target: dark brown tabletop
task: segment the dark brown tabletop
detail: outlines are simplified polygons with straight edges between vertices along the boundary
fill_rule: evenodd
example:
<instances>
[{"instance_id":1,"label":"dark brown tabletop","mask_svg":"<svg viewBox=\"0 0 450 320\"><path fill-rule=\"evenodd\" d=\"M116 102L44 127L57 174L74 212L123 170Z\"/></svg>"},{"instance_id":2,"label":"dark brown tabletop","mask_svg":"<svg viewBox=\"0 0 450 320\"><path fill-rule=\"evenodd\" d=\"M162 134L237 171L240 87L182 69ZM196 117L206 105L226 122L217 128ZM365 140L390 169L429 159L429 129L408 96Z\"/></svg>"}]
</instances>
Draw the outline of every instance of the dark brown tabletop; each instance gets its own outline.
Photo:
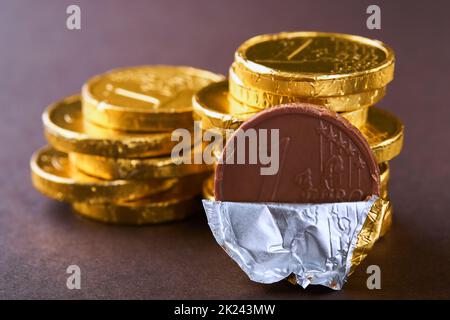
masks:
<instances>
[{"instance_id":1,"label":"dark brown tabletop","mask_svg":"<svg viewBox=\"0 0 450 320\"><path fill-rule=\"evenodd\" d=\"M66 8L72 1L28 1L4 0L0 5L0 298L161 298L213 298L335 299L408 298L450 298L450 186L450 90L449 86L450 26L448 1L377 1L381 8L382 30L366 29L366 8L372 1L272 1L167 1L74 1L81 6L81 31L66 30ZM174 64L191 65L226 74L235 49L242 41L256 34L277 32L285 30L313 30L352 33L382 40L392 46L397 56L395 78L380 106L398 115L406 126L404 151L391 164L390 196L394 205L394 224L389 234L377 244L340 293L321 288L301 289L284 281L271 285L253 283L215 242L202 212L185 222L138 228L111 226L80 218L72 213L69 206L48 199L33 189L30 180L29 159L34 150L46 144L42 133L41 114L47 104L78 91L85 80L94 75L115 67L144 64ZM81 269L81 290L67 290L66 267L76 263ZM381 267L381 290L370 290L366 288L367 267L373 263Z\"/></svg>"}]
</instances>

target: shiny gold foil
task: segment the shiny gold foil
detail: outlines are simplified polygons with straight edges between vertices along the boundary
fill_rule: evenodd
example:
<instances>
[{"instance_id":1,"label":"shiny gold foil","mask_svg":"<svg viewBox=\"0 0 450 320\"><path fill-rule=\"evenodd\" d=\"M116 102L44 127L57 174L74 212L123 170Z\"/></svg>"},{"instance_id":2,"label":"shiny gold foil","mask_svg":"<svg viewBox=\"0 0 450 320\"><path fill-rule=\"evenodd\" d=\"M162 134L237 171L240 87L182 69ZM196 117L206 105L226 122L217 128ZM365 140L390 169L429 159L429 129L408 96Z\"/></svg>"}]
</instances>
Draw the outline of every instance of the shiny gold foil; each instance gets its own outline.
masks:
<instances>
[{"instance_id":1,"label":"shiny gold foil","mask_svg":"<svg viewBox=\"0 0 450 320\"><path fill-rule=\"evenodd\" d=\"M172 148L177 142L171 142L171 133L134 133L107 129L96 125L84 120L81 109L81 101L79 95L75 95L55 103L47 108L43 115L43 121L47 140L56 148L62 151L84 153L103 156L114 157L145 157L170 154Z\"/></svg>"},{"instance_id":2,"label":"shiny gold foil","mask_svg":"<svg viewBox=\"0 0 450 320\"><path fill-rule=\"evenodd\" d=\"M265 92L289 96L303 96L318 97L346 95L368 91L385 87L393 79L395 58L392 50L386 45L381 42L358 36L334 33L314 32L286 32L277 34L259 35L244 42L235 53L235 61L232 67L239 78L246 87L258 89Z\"/></svg>"},{"instance_id":3,"label":"shiny gold foil","mask_svg":"<svg viewBox=\"0 0 450 320\"><path fill-rule=\"evenodd\" d=\"M237 102L229 103L228 84L226 80L221 82L212 84L197 92L193 99L194 119L202 121L202 130L217 129L221 130L226 129L236 129L247 119L254 115L254 112L246 112Z\"/></svg>"},{"instance_id":4,"label":"shiny gold foil","mask_svg":"<svg viewBox=\"0 0 450 320\"><path fill-rule=\"evenodd\" d=\"M95 178L82 173L71 166L66 153L57 150L51 147L44 147L33 155L30 162L32 181L35 188L46 196L60 201L77 202L87 202L91 203L132 200L138 199L167 190L176 184L176 179L144 180L114 180L108 181Z\"/></svg>"},{"instance_id":5,"label":"shiny gold foil","mask_svg":"<svg viewBox=\"0 0 450 320\"><path fill-rule=\"evenodd\" d=\"M228 97L229 113L232 114L240 114L243 116L247 114L249 118L259 112L263 111L265 109L250 106L239 101L234 98L229 93ZM350 122L356 127L359 128L365 125L367 121L369 107L359 107L361 108L352 111L338 112L339 114ZM315 103L317 105L323 106L324 101L319 101L316 99L310 99L309 101L306 99L294 99L290 102ZM280 103L269 106L271 107L275 107L281 104Z\"/></svg>"},{"instance_id":6,"label":"shiny gold foil","mask_svg":"<svg viewBox=\"0 0 450 320\"><path fill-rule=\"evenodd\" d=\"M380 197L384 199L388 199L388 185L390 178L390 170L389 163L387 162L383 162L379 164L380 176Z\"/></svg>"},{"instance_id":7,"label":"shiny gold foil","mask_svg":"<svg viewBox=\"0 0 450 320\"><path fill-rule=\"evenodd\" d=\"M206 174L201 174L179 179L172 188L164 192L158 194L134 201L119 201L112 203L95 203L77 202L73 203L73 209L83 216L100 221L108 223L134 225L153 224L179 220L183 219L194 213L201 212L201 200L197 197L201 192L201 187Z\"/></svg>"},{"instance_id":8,"label":"shiny gold foil","mask_svg":"<svg viewBox=\"0 0 450 320\"><path fill-rule=\"evenodd\" d=\"M223 81L209 85L198 92L193 98L194 112L194 119L202 121L202 130L214 129L224 133L224 129L232 129L236 130L243 122L263 110L246 106L229 95L227 82ZM369 108L362 108L357 110L349 112L341 112L338 114L345 118L358 128L364 126L367 120Z\"/></svg>"},{"instance_id":9,"label":"shiny gold foil","mask_svg":"<svg viewBox=\"0 0 450 320\"><path fill-rule=\"evenodd\" d=\"M370 210L362 229L358 235L358 239L354 250L351 262L352 266L350 273L352 273L357 265L359 265L366 256L377 240L384 235L390 229L392 218L392 207L390 201L379 198L374 204Z\"/></svg>"},{"instance_id":10,"label":"shiny gold foil","mask_svg":"<svg viewBox=\"0 0 450 320\"><path fill-rule=\"evenodd\" d=\"M192 128L192 97L195 92L209 83L222 80L223 76L206 71L190 67L155 65L157 66L141 66L116 69L101 75L96 76L88 81L82 88L83 112L85 118L104 127L115 129L133 131L170 131L176 128Z\"/></svg>"},{"instance_id":11,"label":"shiny gold foil","mask_svg":"<svg viewBox=\"0 0 450 320\"><path fill-rule=\"evenodd\" d=\"M229 111L229 101L225 82L220 82L208 86L198 92L194 97L194 110L197 119L201 119L201 125L203 130L217 130L225 139L226 133L226 129L232 129L236 130L243 122L249 118L249 115L237 114L231 114ZM389 161L399 154L403 145L403 133L404 129L403 125L399 119L390 113L381 109L374 107L368 107L368 119L365 124L359 128L364 137L366 138L373 152L378 163ZM340 113L344 118L346 114Z\"/></svg>"},{"instance_id":12,"label":"shiny gold foil","mask_svg":"<svg viewBox=\"0 0 450 320\"><path fill-rule=\"evenodd\" d=\"M379 108L374 107L370 107L369 111L367 124L360 129L362 134L367 140L373 152L378 163L389 161L399 155L403 147L404 131L404 127L401 121L391 113Z\"/></svg>"},{"instance_id":13,"label":"shiny gold foil","mask_svg":"<svg viewBox=\"0 0 450 320\"><path fill-rule=\"evenodd\" d=\"M161 197L155 201L147 199L132 202L116 204L110 203L106 203L94 204L82 202L76 202L72 205L75 212L88 218L108 223L130 225L156 224L165 222L181 220L197 212L201 212L201 203L198 198L180 197L175 197L173 195Z\"/></svg>"},{"instance_id":14,"label":"shiny gold foil","mask_svg":"<svg viewBox=\"0 0 450 320\"><path fill-rule=\"evenodd\" d=\"M245 105L249 106L250 111L255 108L262 109L273 107L282 104L297 102L309 103L322 106L335 112L351 111L355 112L361 108L365 109L369 106L373 105L380 101L384 96L386 91L385 87L364 92L338 96L312 97L306 97L291 95L282 95L264 91L253 88L246 87L230 68L229 79L229 91L231 96Z\"/></svg>"},{"instance_id":15,"label":"shiny gold foil","mask_svg":"<svg viewBox=\"0 0 450 320\"><path fill-rule=\"evenodd\" d=\"M212 170L212 167L203 163L199 164L194 164L192 158L187 159L179 158L173 158L169 156L164 157L142 158L115 158L76 153L71 153L69 156L71 161L76 167L90 175L105 179L146 179L184 177L189 175L201 173ZM182 161L185 160L191 163L182 163L178 164L177 161Z\"/></svg>"},{"instance_id":16,"label":"shiny gold foil","mask_svg":"<svg viewBox=\"0 0 450 320\"><path fill-rule=\"evenodd\" d=\"M393 209L392 202L390 202L390 203L385 210L385 214L384 215L382 224L380 232L380 238L385 236L389 231L391 229L393 218ZM389 198L385 198L388 200L389 200Z\"/></svg>"}]
</instances>

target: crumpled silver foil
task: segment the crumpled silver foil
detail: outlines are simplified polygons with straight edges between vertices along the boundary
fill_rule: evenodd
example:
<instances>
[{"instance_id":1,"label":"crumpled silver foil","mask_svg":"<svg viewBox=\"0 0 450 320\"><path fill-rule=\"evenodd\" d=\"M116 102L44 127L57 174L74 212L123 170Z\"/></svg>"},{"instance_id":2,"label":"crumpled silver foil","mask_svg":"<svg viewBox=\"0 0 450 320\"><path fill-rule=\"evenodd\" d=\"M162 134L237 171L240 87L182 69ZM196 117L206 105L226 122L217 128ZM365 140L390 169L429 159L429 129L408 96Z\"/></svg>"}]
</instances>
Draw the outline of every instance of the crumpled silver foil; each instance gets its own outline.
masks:
<instances>
[{"instance_id":1,"label":"crumpled silver foil","mask_svg":"<svg viewBox=\"0 0 450 320\"><path fill-rule=\"evenodd\" d=\"M305 288L310 284L317 285L323 285L336 290L341 289L350 270L352 254L356 244L358 235L374 202L378 199L373 196L367 201L340 203L314 204L252 203L227 202L203 200L203 205L205 209L209 225L216 240L229 255L253 281L263 283L274 283L294 274L298 284Z\"/></svg>"}]
</instances>

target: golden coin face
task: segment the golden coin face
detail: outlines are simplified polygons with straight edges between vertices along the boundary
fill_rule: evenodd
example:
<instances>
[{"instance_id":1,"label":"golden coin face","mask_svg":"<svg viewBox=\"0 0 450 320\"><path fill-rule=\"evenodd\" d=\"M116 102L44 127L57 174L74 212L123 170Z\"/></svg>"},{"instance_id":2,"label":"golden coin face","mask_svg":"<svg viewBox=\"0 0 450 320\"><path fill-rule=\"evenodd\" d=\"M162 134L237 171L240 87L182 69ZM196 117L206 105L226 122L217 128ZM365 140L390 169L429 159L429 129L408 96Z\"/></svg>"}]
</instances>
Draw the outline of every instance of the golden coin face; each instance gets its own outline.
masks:
<instances>
[{"instance_id":1,"label":"golden coin face","mask_svg":"<svg viewBox=\"0 0 450 320\"><path fill-rule=\"evenodd\" d=\"M206 71L188 67L158 66L140 66L113 70L109 72L91 79L86 85L86 94L100 103L114 106L120 108L144 111L163 112L174 112L188 108L190 108L192 96L196 91L213 81L217 81L222 79L222 77L213 73Z\"/></svg>"},{"instance_id":2,"label":"golden coin face","mask_svg":"<svg viewBox=\"0 0 450 320\"><path fill-rule=\"evenodd\" d=\"M176 181L175 179L145 180L104 180L95 178L87 175L77 170L70 164L67 154L56 150L51 147L45 147L34 154L30 162L33 184L37 190L50 197L61 201L94 202L99 202L122 201L139 199L160 192L164 191L172 187Z\"/></svg>"},{"instance_id":3,"label":"golden coin face","mask_svg":"<svg viewBox=\"0 0 450 320\"><path fill-rule=\"evenodd\" d=\"M99 126L84 120L82 112L80 96L75 95L55 103L48 107L43 116L43 120L46 136L50 143L58 149L67 152L76 152L114 157L142 157L169 154L174 144L171 140L171 133L137 133L127 132L109 129Z\"/></svg>"},{"instance_id":4,"label":"golden coin face","mask_svg":"<svg viewBox=\"0 0 450 320\"><path fill-rule=\"evenodd\" d=\"M377 70L392 63L394 58L391 50L380 42L357 36L331 33L305 32L293 32L274 35L258 36L247 41L239 48L236 54L237 58L268 68L297 75L304 74L314 74L323 77L334 75L353 75Z\"/></svg>"},{"instance_id":5,"label":"golden coin face","mask_svg":"<svg viewBox=\"0 0 450 320\"><path fill-rule=\"evenodd\" d=\"M361 93L385 87L393 79L395 58L392 50L381 42L358 36L333 33L309 32L286 32L278 34L257 36L243 43L235 53L235 60L231 67L246 87L252 88L281 95L293 96L317 97L338 96Z\"/></svg>"},{"instance_id":6,"label":"golden coin face","mask_svg":"<svg viewBox=\"0 0 450 320\"><path fill-rule=\"evenodd\" d=\"M159 65L155 66L142 66L116 69L91 79L84 85L82 90L84 114L91 121L110 128L134 131L159 131L168 130L180 127L192 126L192 97L195 92L209 83L222 80L223 76L203 70L187 67L166 66Z\"/></svg>"}]
</instances>

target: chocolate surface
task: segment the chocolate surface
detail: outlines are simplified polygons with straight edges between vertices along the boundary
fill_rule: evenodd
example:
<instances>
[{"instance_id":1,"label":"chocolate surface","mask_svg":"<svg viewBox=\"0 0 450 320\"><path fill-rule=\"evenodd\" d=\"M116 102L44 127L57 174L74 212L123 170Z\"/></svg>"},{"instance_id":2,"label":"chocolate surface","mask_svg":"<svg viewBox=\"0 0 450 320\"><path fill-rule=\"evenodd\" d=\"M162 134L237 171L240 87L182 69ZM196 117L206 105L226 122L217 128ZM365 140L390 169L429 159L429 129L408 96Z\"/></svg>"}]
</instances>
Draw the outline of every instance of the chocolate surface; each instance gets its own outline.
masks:
<instances>
[{"instance_id":1,"label":"chocolate surface","mask_svg":"<svg viewBox=\"0 0 450 320\"><path fill-rule=\"evenodd\" d=\"M334 113L313 105L303 104L288 104L273 109L264 111L244 123L234 134L227 143L222 154L222 163L218 164L215 177L215 196L217 200L243 202L325 203L330 202L361 201L372 195L379 195L379 170L374 157L368 144L360 132L346 120ZM278 170L271 175L262 175L262 169L271 165L261 161L261 151L265 144L261 143L261 135L267 135L267 155L271 155L272 161L276 161L271 152L277 150L269 132L273 129L279 129L278 150ZM249 153L256 148L249 143L249 139L245 138L245 147L242 149L242 138L244 133L247 138L254 129L257 134L258 159L252 163ZM245 164L238 163L238 153L242 156L245 149Z\"/></svg>"}]
</instances>

